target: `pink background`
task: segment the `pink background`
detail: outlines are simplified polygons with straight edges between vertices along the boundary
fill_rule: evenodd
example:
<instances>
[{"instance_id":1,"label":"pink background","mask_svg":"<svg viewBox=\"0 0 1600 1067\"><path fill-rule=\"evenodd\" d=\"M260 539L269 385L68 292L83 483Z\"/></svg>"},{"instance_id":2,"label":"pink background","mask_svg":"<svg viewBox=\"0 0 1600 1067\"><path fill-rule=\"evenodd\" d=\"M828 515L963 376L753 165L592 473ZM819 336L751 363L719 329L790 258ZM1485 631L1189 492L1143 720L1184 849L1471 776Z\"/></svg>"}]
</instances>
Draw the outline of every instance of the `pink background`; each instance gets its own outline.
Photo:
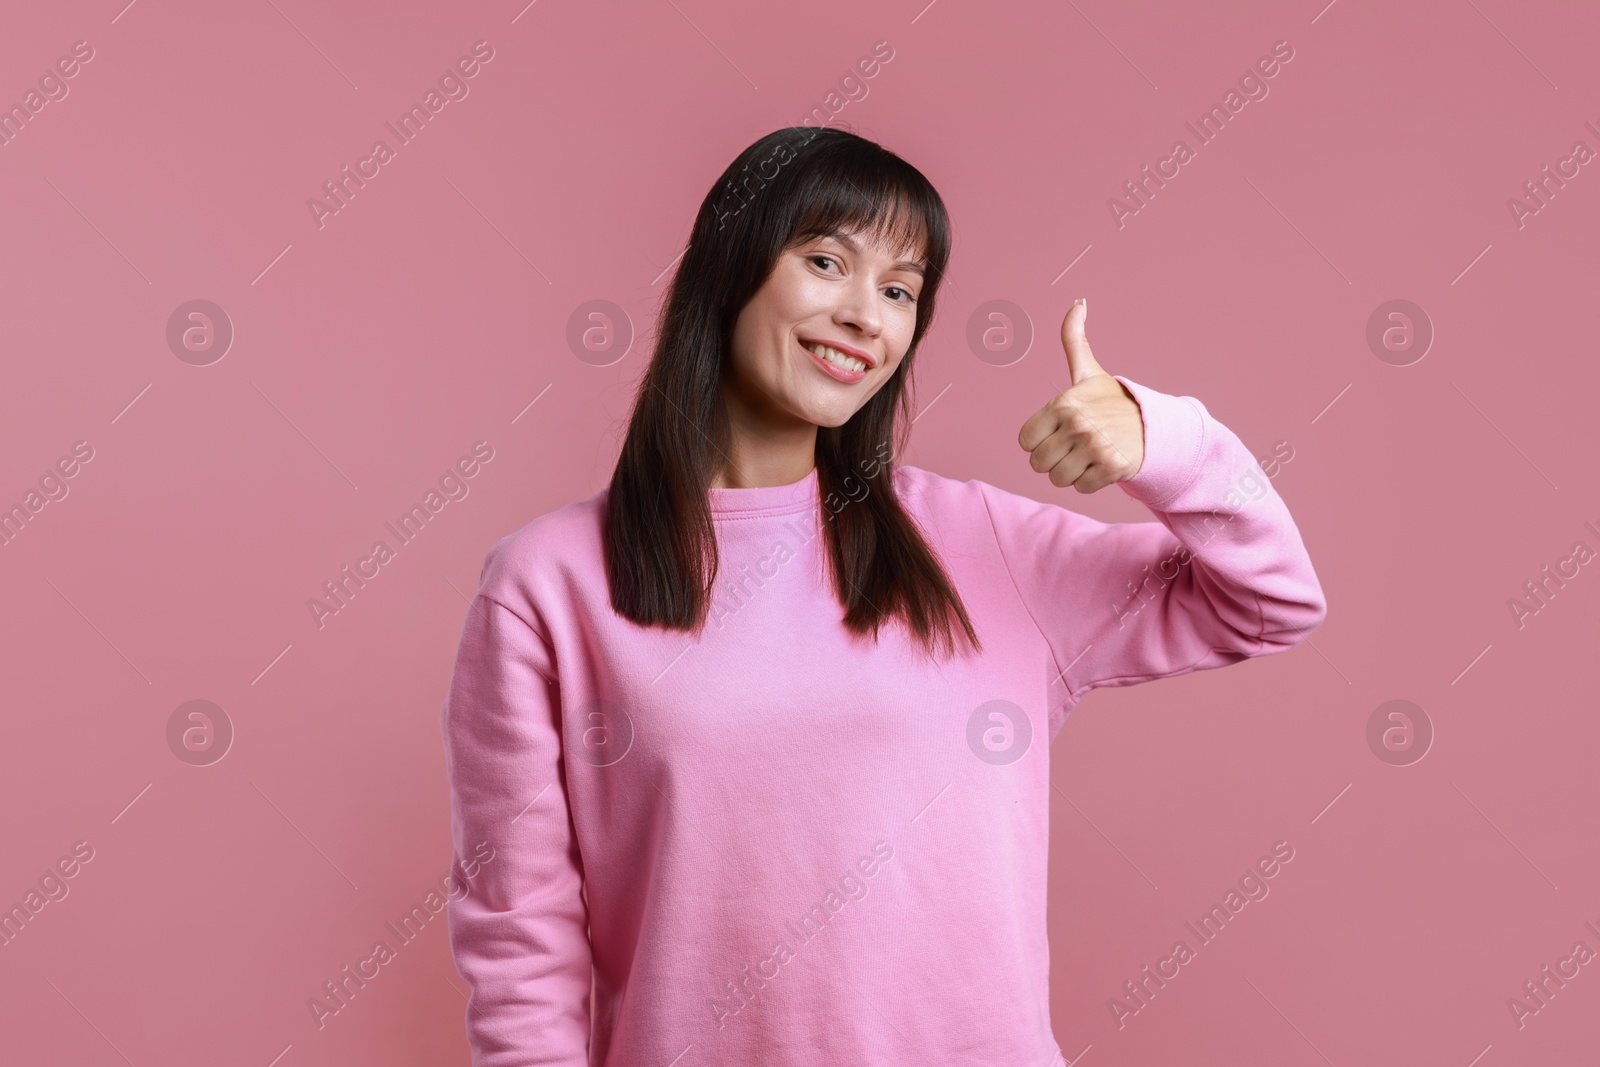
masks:
<instances>
[{"instance_id":1,"label":"pink background","mask_svg":"<svg viewBox=\"0 0 1600 1067\"><path fill-rule=\"evenodd\" d=\"M1084 1064L1524 1065L1576 1062L1600 1041L1600 962L1592 962L1519 1028L1506 1002L1600 927L1595 698L1600 568L1589 564L1519 630L1506 602L1600 527L1593 390L1600 163L1590 163L1519 229L1506 202L1581 139L1600 150L1600 9L1574 2L1050 3L610 3L110 3L9 4L0 38L0 105L19 101L56 60L87 39L95 55L0 153L5 365L0 401L0 505L10 508L80 439L94 455L0 554L7 715L0 757L0 905L9 910L80 840L95 854L0 955L0 1025L7 1061L43 1064L465 1064L464 996L439 915L320 1030L306 1003L444 877L451 855L439 715L463 613L491 541L606 484L668 275L710 182L755 137L802 120L881 39L895 54L832 121L880 141L929 175L955 219L954 265L919 365L920 417L908 463L1063 503L1110 522L1150 518L1118 490L1083 498L1032 473L1014 439L1023 420L1068 382L1055 328L1074 296L1090 297L1089 337L1101 365L1166 392L1197 396L1259 456L1293 448L1272 481L1294 513L1331 603L1326 625L1291 654L1086 698L1053 746L1052 1021L1063 1050ZM1109 1001L1281 839L1296 850L1270 889L1120 1028ZM1268 88L1119 230L1106 202L1170 145L1280 39L1295 50ZM318 628L306 604L481 439L495 457L345 608ZM456 100L319 229L306 205L480 39L495 51ZM1022 306L1039 334L1025 359L995 367L966 346L968 318L995 298ZM1395 367L1367 346L1368 316L1393 298L1420 304L1437 333L1424 359ZM1436 731L1423 760L1392 766L1368 747L1367 720L1389 699L1415 701ZM193 698L219 704L236 732L225 759L195 767L168 747L168 719ZM219 304L236 334L220 361L192 366L167 346L168 318L194 298ZM638 335L628 353L585 362L566 343L568 317L597 298L622 306Z\"/></svg>"}]
</instances>

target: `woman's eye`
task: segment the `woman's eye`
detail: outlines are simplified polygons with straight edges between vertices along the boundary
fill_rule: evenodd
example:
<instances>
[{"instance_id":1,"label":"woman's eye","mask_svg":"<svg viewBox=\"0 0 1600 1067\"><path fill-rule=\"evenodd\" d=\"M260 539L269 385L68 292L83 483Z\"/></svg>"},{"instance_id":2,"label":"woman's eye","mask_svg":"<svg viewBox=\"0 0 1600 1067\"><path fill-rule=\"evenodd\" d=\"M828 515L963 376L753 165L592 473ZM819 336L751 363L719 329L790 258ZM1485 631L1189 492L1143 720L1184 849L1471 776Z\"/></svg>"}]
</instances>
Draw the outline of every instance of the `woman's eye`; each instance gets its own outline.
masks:
<instances>
[{"instance_id":1,"label":"woman's eye","mask_svg":"<svg viewBox=\"0 0 1600 1067\"><path fill-rule=\"evenodd\" d=\"M901 303L915 303L915 297L909 290L899 286L891 286L886 292L903 294L899 297L890 296L893 301ZM837 261L831 255L819 253L812 253L805 256L808 262L814 265L821 263L827 265L837 265Z\"/></svg>"}]
</instances>

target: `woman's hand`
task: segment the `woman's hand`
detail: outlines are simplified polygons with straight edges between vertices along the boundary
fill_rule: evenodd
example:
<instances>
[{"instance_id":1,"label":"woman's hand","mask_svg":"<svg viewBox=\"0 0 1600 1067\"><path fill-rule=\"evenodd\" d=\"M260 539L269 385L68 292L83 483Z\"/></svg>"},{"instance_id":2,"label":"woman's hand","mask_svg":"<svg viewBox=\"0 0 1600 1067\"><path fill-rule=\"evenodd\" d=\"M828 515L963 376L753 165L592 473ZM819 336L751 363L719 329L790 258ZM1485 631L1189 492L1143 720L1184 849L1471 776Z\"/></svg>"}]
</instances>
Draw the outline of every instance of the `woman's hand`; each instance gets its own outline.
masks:
<instances>
[{"instance_id":1,"label":"woman's hand","mask_svg":"<svg viewBox=\"0 0 1600 1067\"><path fill-rule=\"evenodd\" d=\"M1048 472L1051 482L1060 487L1073 486L1081 493L1092 493L1112 483L1133 478L1142 466L1144 451L1144 425L1141 411L1132 394L1095 361L1085 336L1086 302L1080 299L1070 308L1062 323L1061 334L1071 381L1069 388L1047 403L1025 422L1019 434L1019 445L1030 454L1030 464L1036 472Z\"/></svg>"}]
</instances>

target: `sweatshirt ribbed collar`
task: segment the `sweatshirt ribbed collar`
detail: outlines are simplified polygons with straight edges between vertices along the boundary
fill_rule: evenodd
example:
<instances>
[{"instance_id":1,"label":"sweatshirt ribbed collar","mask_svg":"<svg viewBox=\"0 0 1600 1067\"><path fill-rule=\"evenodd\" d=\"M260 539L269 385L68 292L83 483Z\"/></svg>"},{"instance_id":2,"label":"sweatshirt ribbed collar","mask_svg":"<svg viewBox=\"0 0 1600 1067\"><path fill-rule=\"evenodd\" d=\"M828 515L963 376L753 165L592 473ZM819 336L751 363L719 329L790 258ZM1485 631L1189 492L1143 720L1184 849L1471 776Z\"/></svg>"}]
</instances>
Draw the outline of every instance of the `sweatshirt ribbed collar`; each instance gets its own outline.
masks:
<instances>
[{"instance_id":1,"label":"sweatshirt ribbed collar","mask_svg":"<svg viewBox=\"0 0 1600 1067\"><path fill-rule=\"evenodd\" d=\"M795 482L784 485L732 488L707 487L708 502L714 517L789 513L814 508L819 498L819 483L817 467L813 466L806 476Z\"/></svg>"}]
</instances>

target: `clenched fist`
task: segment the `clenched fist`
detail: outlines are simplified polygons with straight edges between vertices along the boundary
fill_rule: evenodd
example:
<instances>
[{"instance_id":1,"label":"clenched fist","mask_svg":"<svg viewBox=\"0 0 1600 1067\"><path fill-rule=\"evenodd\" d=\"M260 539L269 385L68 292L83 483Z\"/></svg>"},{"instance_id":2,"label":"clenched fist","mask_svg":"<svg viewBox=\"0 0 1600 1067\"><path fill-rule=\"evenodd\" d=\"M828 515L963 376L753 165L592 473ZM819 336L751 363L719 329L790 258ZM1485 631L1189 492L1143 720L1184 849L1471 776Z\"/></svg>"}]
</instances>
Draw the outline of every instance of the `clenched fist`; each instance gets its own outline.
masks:
<instances>
[{"instance_id":1,"label":"clenched fist","mask_svg":"<svg viewBox=\"0 0 1600 1067\"><path fill-rule=\"evenodd\" d=\"M1144 451L1144 425L1141 410L1131 393L1095 361L1085 336L1086 302L1080 299L1070 308L1062 323L1061 336L1068 364L1071 386L1036 411L1022 426L1018 439L1035 471L1048 474L1054 486L1074 486L1080 493L1092 493L1112 483L1133 478L1142 466Z\"/></svg>"}]
</instances>

